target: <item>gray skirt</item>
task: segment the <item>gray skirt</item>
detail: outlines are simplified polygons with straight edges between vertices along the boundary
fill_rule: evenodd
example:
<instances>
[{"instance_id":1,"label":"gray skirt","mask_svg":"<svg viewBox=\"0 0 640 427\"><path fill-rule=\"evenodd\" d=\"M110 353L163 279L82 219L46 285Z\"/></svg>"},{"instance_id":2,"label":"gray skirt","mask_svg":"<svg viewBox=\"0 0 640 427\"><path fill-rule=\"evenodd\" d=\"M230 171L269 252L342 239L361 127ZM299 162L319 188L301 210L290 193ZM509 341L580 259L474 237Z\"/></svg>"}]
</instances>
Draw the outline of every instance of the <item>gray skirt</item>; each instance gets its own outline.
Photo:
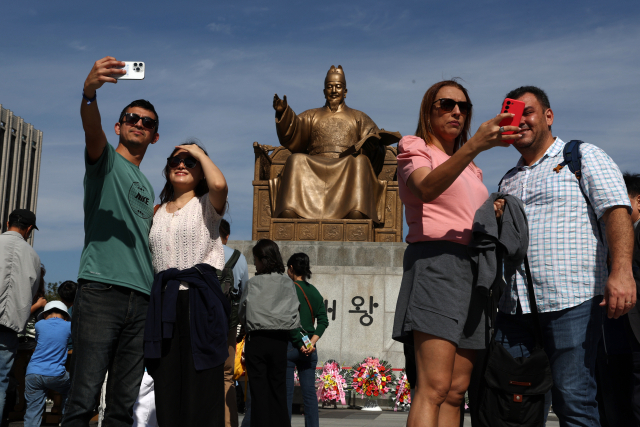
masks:
<instances>
[{"instance_id":1,"label":"gray skirt","mask_svg":"<svg viewBox=\"0 0 640 427\"><path fill-rule=\"evenodd\" d=\"M396 307L392 338L400 342L413 343L413 331L418 331L439 337L452 342L460 348L469 349L485 349L485 330L484 311L487 301L486 297L474 290L475 276L466 245L445 241L430 241L409 244L404 255L402 281Z\"/></svg>"}]
</instances>

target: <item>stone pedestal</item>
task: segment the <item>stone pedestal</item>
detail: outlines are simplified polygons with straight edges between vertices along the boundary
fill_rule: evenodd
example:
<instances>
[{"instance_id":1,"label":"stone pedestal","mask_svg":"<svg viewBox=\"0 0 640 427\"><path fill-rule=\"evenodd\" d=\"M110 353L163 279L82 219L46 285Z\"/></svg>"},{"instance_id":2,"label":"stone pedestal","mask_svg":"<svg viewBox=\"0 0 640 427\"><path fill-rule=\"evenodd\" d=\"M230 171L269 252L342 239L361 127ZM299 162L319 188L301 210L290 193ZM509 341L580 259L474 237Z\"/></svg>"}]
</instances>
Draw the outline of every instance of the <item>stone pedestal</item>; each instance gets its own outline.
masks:
<instances>
[{"instance_id":1,"label":"stone pedestal","mask_svg":"<svg viewBox=\"0 0 640 427\"><path fill-rule=\"evenodd\" d=\"M402 276L402 263L406 243L342 242L321 242L278 241L284 264L293 253L304 252L310 257L312 277L309 281L316 287L325 299L329 320L329 326L317 345L320 364L329 359L351 366L370 356L386 360L395 368L404 368L404 358L402 345L391 338L396 303ZM229 241L228 246L241 251L247 259L251 278L255 272L251 250L255 241Z\"/></svg>"}]
</instances>

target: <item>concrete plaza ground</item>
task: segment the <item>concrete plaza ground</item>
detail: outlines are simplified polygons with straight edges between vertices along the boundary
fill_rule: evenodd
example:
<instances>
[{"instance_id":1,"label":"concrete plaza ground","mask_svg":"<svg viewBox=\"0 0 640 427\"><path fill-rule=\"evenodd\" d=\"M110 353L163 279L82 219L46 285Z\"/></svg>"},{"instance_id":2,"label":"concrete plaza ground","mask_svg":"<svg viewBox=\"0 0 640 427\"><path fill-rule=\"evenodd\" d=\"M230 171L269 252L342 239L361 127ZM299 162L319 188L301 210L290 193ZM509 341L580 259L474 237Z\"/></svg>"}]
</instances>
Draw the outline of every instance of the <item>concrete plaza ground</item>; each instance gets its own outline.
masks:
<instances>
[{"instance_id":1,"label":"concrete plaza ground","mask_svg":"<svg viewBox=\"0 0 640 427\"><path fill-rule=\"evenodd\" d=\"M384 411L382 412L367 412L359 410L343 409L320 409L320 426L343 427L404 427L409 413L403 412ZM293 415L291 423L292 427L300 427L304 426L304 415ZM559 423L555 415L550 414L546 427L559 427ZM465 426L472 426L468 413L465 416ZM240 415L241 420L243 415Z\"/></svg>"},{"instance_id":2,"label":"concrete plaza ground","mask_svg":"<svg viewBox=\"0 0 640 427\"><path fill-rule=\"evenodd\" d=\"M333 427L404 427L409 413L403 412L384 411L380 412L367 412L359 410L347 409L320 409L320 426ZM299 415L295 414L292 418L292 427L300 427L304 426L304 415ZM550 414L546 427L559 427L559 423L555 415ZM24 422L10 422L8 427L23 427ZM468 413L465 416L465 426L472 426ZM91 427L97 426L97 422L89 424ZM242 422L243 415L240 415L240 422Z\"/></svg>"}]
</instances>

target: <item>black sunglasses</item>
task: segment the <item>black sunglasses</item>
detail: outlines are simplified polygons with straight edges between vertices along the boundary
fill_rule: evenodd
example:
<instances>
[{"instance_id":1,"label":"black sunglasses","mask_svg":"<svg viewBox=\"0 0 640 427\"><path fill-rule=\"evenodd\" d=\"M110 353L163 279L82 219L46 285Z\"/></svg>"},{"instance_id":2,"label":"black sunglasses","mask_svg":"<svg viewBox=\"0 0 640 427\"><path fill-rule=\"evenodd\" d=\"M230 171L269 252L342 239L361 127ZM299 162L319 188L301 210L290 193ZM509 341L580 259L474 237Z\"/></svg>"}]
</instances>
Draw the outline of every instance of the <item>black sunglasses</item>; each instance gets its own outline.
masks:
<instances>
[{"instance_id":1,"label":"black sunglasses","mask_svg":"<svg viewBox=\"0 0 640 427\"><path fill-rule=\"evenodd\" d=\"M138 123L142 118L142 126L153 131L157 125L157 120L151 118L146 116L142 117L137 114L133 113L124 113L122 120L123 121L130 125L134 125Z\"/></svg>"},{"instance_id":2,"label":"black sunglasses","mask_svg":"<svg viewBox=\"0 0 640 427\"><path fill-rule=\"evenodd\" d=\"M169 167L174 168L178 167L181 163L184 163L185 167L191 169L195 167L197 163L196 159L190 156L184 157L186 158L181 158L177 156L173 156L175 157L171 157L167 158L167 163Z\"/></svg>"},{"instance_id":3,"label":"black sunglasses","mask_svg":"<svg viewBox=\"0 0 640 427\"><path fill-rule=\"evenodd\" d=\"M457 104L459 109L462 114L468 114L472 107L472 103L465 101L456 101L452 99L446 98L441 98L433 102L434 104L440 100L440 107L443 111L448 112L452 112Z\"/></svg>"}]
</instances>

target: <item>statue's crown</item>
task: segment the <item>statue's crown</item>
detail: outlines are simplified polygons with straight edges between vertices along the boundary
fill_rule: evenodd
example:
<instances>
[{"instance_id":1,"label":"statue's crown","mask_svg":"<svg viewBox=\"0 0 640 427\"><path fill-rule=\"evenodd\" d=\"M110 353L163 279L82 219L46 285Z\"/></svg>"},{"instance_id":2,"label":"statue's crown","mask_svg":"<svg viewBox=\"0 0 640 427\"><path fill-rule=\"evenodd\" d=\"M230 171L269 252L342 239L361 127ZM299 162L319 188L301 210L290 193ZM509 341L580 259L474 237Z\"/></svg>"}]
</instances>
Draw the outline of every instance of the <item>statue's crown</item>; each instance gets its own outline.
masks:
<instances>
[{"instance_id":1,"label":"statue's crown","mask_svg":"<svg viewBox=\"0 0 640 427\"><path fill-rule=\"evenodd\" d=\"M346 85L346 80L345 75L343 69L341 65L338 65L338 68L333 65L332 65L327 73L327 75L325 79L325 81L332 75L338 75L341 81L342 80Z\"/></svg>"}]
</instances>

